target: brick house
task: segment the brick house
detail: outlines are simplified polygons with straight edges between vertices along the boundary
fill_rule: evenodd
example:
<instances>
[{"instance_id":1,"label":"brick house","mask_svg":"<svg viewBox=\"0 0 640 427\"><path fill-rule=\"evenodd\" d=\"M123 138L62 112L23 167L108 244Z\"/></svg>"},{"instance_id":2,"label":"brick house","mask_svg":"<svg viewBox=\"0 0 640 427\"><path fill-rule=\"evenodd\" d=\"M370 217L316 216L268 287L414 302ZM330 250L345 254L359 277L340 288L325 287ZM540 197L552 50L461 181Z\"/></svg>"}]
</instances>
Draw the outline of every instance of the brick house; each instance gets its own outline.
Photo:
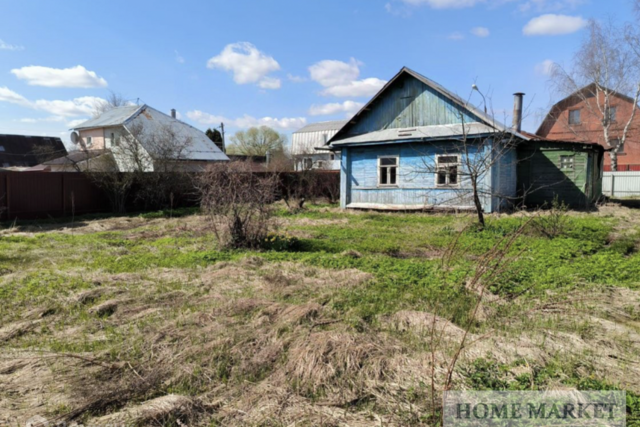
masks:
<instances>
[{"instance_id":1,"label":"brick house","mask_svg":"<svg viewBox=\"0 0 640 427\"><path fill-rule=\"evenodd\" d=\"M603 130L603 121L604 115L600 106L604 105L604 92L595 90L595 83L585 87L555 104L547 115L536 133L540 137L557 140L570 141L596 142L606 149L610 148L606 142ZM636 110L635 115L630 125L625 143L619 150L617 155L618 171L640 170L640 111ZM634 99L628 96L610 90L610 110L611 124L609 129L611 141L621 138L633 111ZM604 171L611 171L611 157L608 153L604 159Z\"/></svg>"}]
</instances>

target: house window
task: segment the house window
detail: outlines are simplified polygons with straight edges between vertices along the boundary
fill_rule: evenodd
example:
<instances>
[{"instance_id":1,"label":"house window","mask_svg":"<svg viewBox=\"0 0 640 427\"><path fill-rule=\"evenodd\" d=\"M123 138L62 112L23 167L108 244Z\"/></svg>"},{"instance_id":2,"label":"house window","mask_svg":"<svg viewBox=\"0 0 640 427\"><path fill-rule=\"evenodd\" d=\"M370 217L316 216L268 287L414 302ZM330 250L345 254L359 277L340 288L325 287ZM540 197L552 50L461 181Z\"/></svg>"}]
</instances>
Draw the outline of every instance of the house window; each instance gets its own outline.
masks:
<instances>
[{"instance_id":1,"label":"house window","mask_svg":"<svg viewBox=\"0 0 640 427\"><path fill-rule=\"evenodd\" d=\"M303 161L303 168L304 170L308 170L312 169L313 165L313 159L311 158L304 158Z\"/></svg>"},{"instance_id":2,"label":"house window","mask_svg":"<svg viewBox=\"0 0 640 427\"><path fill-rule=\"evenodd\" d=\"M574 164L575 158L574 154L569 156L560 156L560 168L563 170L573 170L574 168Z\"/></svg>"},{"instance_id":3,"label":"house window","mask_svg":"<svg viewBox=\"0 0 640 427\"><path fill-rule=\"evenodd\" d=\"M457 186L459 183L459 156L455 155L444 155L436 157L436 186L442 187L443 186Z\"/></svg>"},{"instance_id":4,"label":"house window","mask_svg":"<svg viewBox=\"0 0 640 427\"><path fill-rule=\"evenodd\" d=\"M575 110L570 110L569 113L569 124L572 125L576 125L581 123L581 110L577 109Z\"/></svg>"},{"instance_id":5,"label":"house window","mask_svg":"<svg viewBox=\"0 0 640 427\"><path fill-rule=\"evenodd\" d=\"M611 140L611 147L615 148L619 146L618 151L617 149L618 154L624 154L625 152L625 145L621 140L620 138L616 138L616 139Z\"/></svg>"},{"instance_id":6,"label":"house window","mask_svg":"<svg viewBox=\"0 0 640 427\"><path fill-rule=\"evenodd\" d=\"M92 144L92 137L86 137L86 144L87 146L91 146Z\"/></svg>"},{"instance_id":7,"label":"house window","mask_svg":"<svg viewBox=\"0 0 640 427\"><path fill-rule=\"evenodd\" d=\"M1 145L0 146L0 152L4 152L5 151L5 147Z\"/></svg>"},{"instance_id":8,"label":"house window","mask_svg":"<svg viewBox=\"0 0 640 427\"><path fill-rule=\"evenodd\" d=\"M335 154L330 154L330 160L333 161L335 160Z\"/></svg>"},{"instance_id":9,"label":"house window","mask_svg":"<svg viewBox=\"0 0 640 427\"><path fill-rule=\"evenodd\" d=\"M378 160L378 167L379 171L378 175L379 181L379 185L384 186L393 186L397 185L397 179L398 157L379 157Z\"/></svg>"},{"instance_id":10,"label":"house window","mask_svg":"<svg viewBox=\"0 0 640 427\"><path fill-rule=\"evenodd\" d=\"M618 107L609 107L608 114L609 123L610 122L616 122L617 108Z\"/></svg>"}]
</instances>

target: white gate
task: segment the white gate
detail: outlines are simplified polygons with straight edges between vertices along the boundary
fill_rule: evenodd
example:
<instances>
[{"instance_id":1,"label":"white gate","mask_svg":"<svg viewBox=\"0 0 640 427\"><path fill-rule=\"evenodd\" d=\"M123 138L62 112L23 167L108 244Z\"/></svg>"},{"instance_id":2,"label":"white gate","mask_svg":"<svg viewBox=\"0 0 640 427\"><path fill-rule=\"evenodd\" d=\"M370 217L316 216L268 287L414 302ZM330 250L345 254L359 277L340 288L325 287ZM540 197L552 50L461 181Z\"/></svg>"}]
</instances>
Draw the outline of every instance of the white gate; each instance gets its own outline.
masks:
<instances>
[{"instance_id":1,"label":"white gate","mask_svg":"<svg viewBox=\"0 0 640 427\"><path fill-rule=\"evenodd\" d=\"M603 193L608 196L613 198L640 197L640 171L632 171L630 172L604 172L603 181Z\"/></svg>"}]
</instances>

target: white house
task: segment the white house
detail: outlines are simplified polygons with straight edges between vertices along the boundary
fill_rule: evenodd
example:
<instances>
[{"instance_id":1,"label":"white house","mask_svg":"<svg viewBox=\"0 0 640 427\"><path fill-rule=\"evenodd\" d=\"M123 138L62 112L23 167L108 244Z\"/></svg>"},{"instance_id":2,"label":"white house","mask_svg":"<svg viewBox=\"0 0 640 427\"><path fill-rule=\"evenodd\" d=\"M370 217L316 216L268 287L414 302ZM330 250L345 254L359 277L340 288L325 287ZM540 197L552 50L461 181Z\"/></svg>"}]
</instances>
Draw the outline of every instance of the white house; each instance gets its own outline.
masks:
<instances>
[{"instance_id":1,"label":"white house","mask_svg":"<svg viewBox=\"0 0 640 427\"><path fill-rule=\"evenodd\" d=\"M84 155L80 169L92 169L91 162L111 155L119 171L123 172L142 169L149 172L162 171L166 164L170 163L173 171L196 171L205 169L211 162L230 160L203 132L175 118L174 113L170 116L146 105L134 105L115 108L81 124L72 129L71 140ZM59 170L69 168L75 160L71 158L72 150L65 160L54 167Z\"/></svg>"},{"instance_id":2,"label":"white house","mask_svg":"<svg viewBox=\"0 0 640 427\"><path fill-rule=\"evenodd\" d=\"M296 171L315 169L332 170L340 170L340 154L324 150L318 150L317 148L326 148L326 143L343 127L347 124L347 121L329 121L310 124L299 130L293 134L291 152L294 158Z\"/></svg>"}]
</instances>

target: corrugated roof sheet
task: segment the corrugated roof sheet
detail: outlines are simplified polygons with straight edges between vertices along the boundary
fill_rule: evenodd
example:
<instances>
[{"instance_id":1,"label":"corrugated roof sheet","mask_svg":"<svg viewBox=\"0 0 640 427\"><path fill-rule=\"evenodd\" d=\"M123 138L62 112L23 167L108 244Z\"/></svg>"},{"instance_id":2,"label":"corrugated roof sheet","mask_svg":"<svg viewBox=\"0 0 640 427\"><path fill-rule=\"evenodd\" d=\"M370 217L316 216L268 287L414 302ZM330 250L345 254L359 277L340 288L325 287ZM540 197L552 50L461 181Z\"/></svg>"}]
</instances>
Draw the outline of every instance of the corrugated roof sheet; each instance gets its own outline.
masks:
<instances>
[{"instance_id":1,"label":"corrugated roof sheet","mask_svg":"<svg viewBox=\"0 0 640 427\"><path fill-rule=\"evenodd\" d=\"M406 140L435 139L454 138L463 135L469 136L467 137L491 134L497 132L494 128L483 123L466 123L463 130L463 125L459 124L445 125L425 126L403 129L387 129L354 136L334 141L331 145L338 146L352 144L391 142Z\"/></svg>"},{"instance_id":2,"label":"corrugated roof sheet","mask_svg":"<svg viewBox=\"0 0 640 427\"><path fill-rule=\"evenodd\" d=\"M189 144L184 153L181 154L181 158L188 160L221 161L226 161L230 159L207 137L205 133L187 124L161 112L146 105L124 124L125 128L131 126L138 124L142 126L142 134L139 138L141 143L153 158L153 146L148 142L152 140L152 135L158 135L169 129L175 137L184 141L189 140Z\"/></svg>"},{"instance_id":3,"label":"corrugated roof sheet","mask_svg":"<svg viewBox=\"0 0 640 427\"><path fill-rule=\"evenodd\" d=\"M301 133L310 132L338 130L342 128L343 126L347 124L348 120L341 120L339 121L329 121L314 123L308 125L300 129L294 133Z\"/></svg>"},{"instance_id":4,"label":"corrugated roof sheet","mask_svg":"<svg viewBox=\"0 0 640 427\"><path fill-rule=\"evenodd\" d=\"M124 124L129 119L138 111L146 107L147 106L132 105L134 106L128 106L118 107L108 111L95 118L89 120L73 128L75 130L79 130L117 126Z\"/></svg>"}]
</instances>

